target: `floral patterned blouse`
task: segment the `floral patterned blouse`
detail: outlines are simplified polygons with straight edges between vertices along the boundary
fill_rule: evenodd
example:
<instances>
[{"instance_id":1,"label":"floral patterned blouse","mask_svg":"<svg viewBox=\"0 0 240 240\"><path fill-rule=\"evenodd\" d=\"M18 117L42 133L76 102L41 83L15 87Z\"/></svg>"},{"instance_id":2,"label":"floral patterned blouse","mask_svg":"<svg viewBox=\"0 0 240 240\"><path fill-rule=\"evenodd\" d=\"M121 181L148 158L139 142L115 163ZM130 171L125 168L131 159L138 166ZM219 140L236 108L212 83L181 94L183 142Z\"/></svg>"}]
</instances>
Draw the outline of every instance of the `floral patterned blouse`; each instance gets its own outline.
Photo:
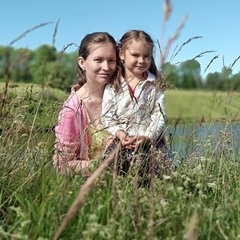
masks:
<instances>
[{"instance_id":1,"label":"floral patterned blouse","mask_svg":"<svg viewBox=\"0 0 240 240\"><path fill-rule=\"evenodd\" d=\"M146 79L138 83L138 84L134 90L130 88L122 77L122 91L116 93L110 84L106 85L103 98L102 111L102 122L105 127L107 127L108 131L114 136L118 130L122 130L126 132L131 136L146 136L152 139L158 138L162 134L165 129L165 105L164 92L160 90L155 87L155 83L156 77L148 71Z\"/></svg>"}]
</instances>

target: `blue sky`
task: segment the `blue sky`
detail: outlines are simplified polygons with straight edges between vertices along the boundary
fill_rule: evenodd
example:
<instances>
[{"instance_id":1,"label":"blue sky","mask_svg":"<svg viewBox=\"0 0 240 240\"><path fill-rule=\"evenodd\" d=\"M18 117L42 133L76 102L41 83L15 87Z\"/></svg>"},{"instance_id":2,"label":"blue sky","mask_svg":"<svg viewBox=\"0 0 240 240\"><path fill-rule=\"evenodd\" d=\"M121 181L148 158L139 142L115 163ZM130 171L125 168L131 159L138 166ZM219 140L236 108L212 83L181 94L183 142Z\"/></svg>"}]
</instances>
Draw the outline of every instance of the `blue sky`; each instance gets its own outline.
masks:
<instances>
[{"instance_id":1,"label":"blue sky","mask_svg":"<svg viewBox=\"0 0 240 240\"><path fill-rule=\"evenodd\" d=\"M119 1L107 0L70 0L66 1L58 0L0 0L0 7L1 11L0 18L0 45L6 46L16 39L22 34L40 24L51 22L52 23L36 29L17 41L11 46L15 48L26 47L33 50L43 44L47 44L52 45L55 26L59 19L58 29L55 39L55 48L60 51L69 44L73 43L78 45L83 37L88 33L96 31L106 31L113 35L116 39L120 39L123 33L131 29L141 29L149 33L155 41L159 41L163 50L166 45L168 40L175 32L184 16L188 16L185 24L178 37L173 43L167 58L169 61L175 49L179 47L188 40L197 36L201 36L202 38L193 39L190 43L184 45L175 58L171 60L172 65L193 58L199 54L206 51L217 51L204 54L202 57L195 59L200 62L203 76L210 72L221 71L224 62L228 68L240 54L240 34L239 30L240 14L239 15L240 4L239 0L171 0L172 11L163 35L163 0L123 0ZM233 66L233 73L238 73L240 70L240 60ZM212 62L207 72L203 72L215 55L219 57ZM156 44L156 62L159 63L159 57L160 51ZM71 45L66 52L71 52L76 50L76 45Z\"/></svg>"}]
</instances>

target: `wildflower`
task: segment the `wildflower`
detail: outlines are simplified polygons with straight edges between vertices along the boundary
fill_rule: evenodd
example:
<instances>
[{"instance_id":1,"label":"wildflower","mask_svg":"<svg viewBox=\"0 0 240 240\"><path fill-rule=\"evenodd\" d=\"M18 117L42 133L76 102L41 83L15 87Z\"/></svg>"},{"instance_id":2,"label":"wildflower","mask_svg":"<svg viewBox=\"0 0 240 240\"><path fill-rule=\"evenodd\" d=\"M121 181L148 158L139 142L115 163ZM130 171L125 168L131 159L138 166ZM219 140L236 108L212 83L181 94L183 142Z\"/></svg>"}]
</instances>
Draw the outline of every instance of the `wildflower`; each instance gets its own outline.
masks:
<instances>
[{"instance_id":1,"label":"wildflower","mask_svg":"<svg viewBox=\"0 0 240 240\"><path fill-rule=\"evenodd\" d=\"M167 175L165 175L164 174L163 179L168 180L166 179L171 179L171 176Z\"/></svg>"},{"instance_id":2,"label":"wildflower","mask_svg":"<svg viewBox=\"0 0 240 240\"><path fill-rule=\"evenodd\" d=\"M217 189L218 188L216 183L208 183L207 186L213 189Z\"/></svg>"},{"instance_id":3,"label":"wildflower","mask_svg":"<svg viewBox=\"0 0 240 240\"><path fill-rule=\"evenodd\" d=\"M199 182L197 185L196 183L196 188L201 188L201 184Z\"/></svg>"},{"instance_id":4,"label":"wildflower","mask_svg":"<svg viewBox=\"0 0 240 240\"><path fill-rule=\"evenodd\" d=\"M168 206L168 202L164 199L163 198L160 202L160 203L164 208L167 204Z\"/></svg>"},{"instance_id":5,"label":"wildflower","mask_svg":"<svg viewBox=\"0 0 240 240\"><path fill-rule=\"evenodd\" d=\"M205 199L208 197L202 192L204 191L199 191L199 197Z\"/></svg>"},{"instance_id":6,"label":"wildflower","mask_svg":"<svg viewBox=\"0 0 240 240\"><path fill-rule=\"evenodd\" d=\"M183 187L177 187L177 191L180 192L184 191L183 190Z\"/></svg>"}]
</instances>

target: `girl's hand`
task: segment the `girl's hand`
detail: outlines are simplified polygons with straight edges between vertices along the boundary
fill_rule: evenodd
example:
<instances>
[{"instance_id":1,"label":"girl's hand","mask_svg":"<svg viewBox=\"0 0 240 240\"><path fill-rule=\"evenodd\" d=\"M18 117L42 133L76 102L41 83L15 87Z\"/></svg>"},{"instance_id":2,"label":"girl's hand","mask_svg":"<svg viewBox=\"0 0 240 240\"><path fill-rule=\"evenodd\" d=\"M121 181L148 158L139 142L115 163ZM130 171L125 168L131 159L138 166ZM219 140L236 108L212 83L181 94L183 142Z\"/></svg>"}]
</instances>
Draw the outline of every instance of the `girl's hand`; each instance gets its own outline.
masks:
<instances>
[{"instance_id":1,"label":"girl's hand","mask_svg":"<svg viewBox=\"0 0 240 240\"><path fill-rule=\"evenodd\" d=\"M136 142L136 147L138 147L142 145L149 144L150 142L150 138L149 138L145 136L138 136Z\"/></svg>"},{"instance_id":2,"label":"girl's hand","mask_svg":"<svg viewBox=\"0 0 240 240\"><path fill-rule=\"evenodd\" d=\"M126 148L131 149L135 149L136 145L136 140L138 139L134 136L126 136L126 138L122 141L122 145Z\"/></svg>"},{"instance_id":3,"label":"girl's hand","mask_svg":"<svg viewBox=\"0 0 240 240\"><path fill-rule=\"evenodd\" d=\"M113 142L114 138L111 134L110 136L107 137L106 142L106 148Z\"/></svg>"},{"instance_id":4,"label":"girl's hand","mask_svg":"<svg viewBox=\"0 0 240 240\"><path fill-rule=\"evenodd\" d=\"M133 149L137 146L135 144L136 142L136 137L132 137L128 136L128 134L121 130L119 130L118 132L117 130L116 137L118 137L123 147L130 148L128 149Z\"/></svg>"}]
</instances>

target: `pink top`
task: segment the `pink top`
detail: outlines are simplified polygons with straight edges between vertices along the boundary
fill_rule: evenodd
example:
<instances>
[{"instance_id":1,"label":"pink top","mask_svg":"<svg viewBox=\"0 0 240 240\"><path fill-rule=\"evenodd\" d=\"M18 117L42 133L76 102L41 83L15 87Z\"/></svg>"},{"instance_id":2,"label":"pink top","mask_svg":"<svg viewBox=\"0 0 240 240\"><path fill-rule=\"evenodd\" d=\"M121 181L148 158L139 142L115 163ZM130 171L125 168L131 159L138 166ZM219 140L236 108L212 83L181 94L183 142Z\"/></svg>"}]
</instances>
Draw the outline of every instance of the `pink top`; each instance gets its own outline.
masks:
<instances>
[{"instance_id":1,"label":"pink top","mask_svg":"<svg viewBox=\"0 0 240 240\"><path fill-rule=\"evenodd\" d=\"M55 168L61 172L69 171L69 169L72 169L78 165L83 167L88 165L88 141L87 128L88 122L86 113L84 109L81 101L74 90L72 90L71 94L65 102L59 114L58 120L58 124L55 128L56 141L55 143L53 159Z\"/></svg>"}]
</instances>

